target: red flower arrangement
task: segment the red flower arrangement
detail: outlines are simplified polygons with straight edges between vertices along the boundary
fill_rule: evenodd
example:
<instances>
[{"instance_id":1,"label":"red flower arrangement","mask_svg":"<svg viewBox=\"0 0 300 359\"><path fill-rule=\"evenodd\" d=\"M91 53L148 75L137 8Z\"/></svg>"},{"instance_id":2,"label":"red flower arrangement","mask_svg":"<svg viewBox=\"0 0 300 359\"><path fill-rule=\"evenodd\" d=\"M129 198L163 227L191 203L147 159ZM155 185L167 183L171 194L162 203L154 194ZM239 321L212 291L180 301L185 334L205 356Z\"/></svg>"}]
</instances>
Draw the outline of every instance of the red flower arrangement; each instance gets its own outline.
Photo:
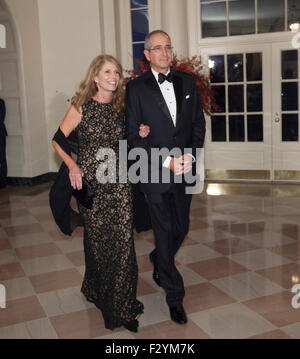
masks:
<instances>
[{"instance_id":1,"label":"red flower arrangement","mask_svg":"<svg viewBox=\"0 0 300 359\"><path fill-rule=\"evenodd\" d=\"M213 91L210 85L209 77L203 73L204 67L201 62L201 58L199 56L195 56L188 58L178 59L176 55L174 55L171 65L171 69L187 72L195 77L196 84L204 112L208 115L211 115L211 113L219 111L219 107L216 103L214 96ZM130 75L124 79L125 87L128 82L146 72L149 68L149 64L140 59L136 59L136 63L140 66L140 70L125 70Z\"/></svg>"}]
</instances>

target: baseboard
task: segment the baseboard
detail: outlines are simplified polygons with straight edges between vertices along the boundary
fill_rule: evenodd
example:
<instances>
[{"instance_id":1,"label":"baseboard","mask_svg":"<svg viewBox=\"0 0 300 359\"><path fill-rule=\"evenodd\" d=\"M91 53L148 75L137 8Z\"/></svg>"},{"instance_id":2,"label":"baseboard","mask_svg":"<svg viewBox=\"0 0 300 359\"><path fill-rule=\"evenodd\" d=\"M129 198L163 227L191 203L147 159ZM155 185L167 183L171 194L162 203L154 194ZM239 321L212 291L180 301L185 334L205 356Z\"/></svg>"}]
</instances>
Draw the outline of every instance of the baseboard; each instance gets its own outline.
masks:
<instances>
[{"instance_id":1,"label":"baseboard","mask_svg":"<svg viewBox=\"0 0 300 359\"><path fill-rule=\"evenodd\" d=\"M34 186L51 181L55 180L56 176L57 176L57 172L50 172L45 174L30 178L14 177L8 177L7 180L7 184L13 186Z\"/></svg>"}]
</instances>

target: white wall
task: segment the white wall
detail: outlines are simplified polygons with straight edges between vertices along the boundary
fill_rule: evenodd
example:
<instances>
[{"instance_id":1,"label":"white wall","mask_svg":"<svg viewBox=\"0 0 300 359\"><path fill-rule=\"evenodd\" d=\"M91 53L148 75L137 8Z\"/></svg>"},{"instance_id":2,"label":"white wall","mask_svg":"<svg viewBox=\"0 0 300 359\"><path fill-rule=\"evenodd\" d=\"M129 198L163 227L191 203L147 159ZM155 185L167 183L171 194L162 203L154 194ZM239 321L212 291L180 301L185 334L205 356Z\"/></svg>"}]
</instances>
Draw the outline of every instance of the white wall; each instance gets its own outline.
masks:
<instances>
[{"instance_id":1,"label":"white wall","mask_svg":"<svg viewBox=\"0 0 300 359\"><path fill-rule=\"evenodd\" d=\"M49 172L57 170L59 161L55 155L51 143L51 139L63 118L69 106L67 100L73 96L79 84L86 74L89 65L94 57L101 53L101 43L99 13L99 0L38 0L39 17L41 40L43 77L44 81L45 105L47 134L49 153Z\"/></svg>"},{"instance_id":2,"label":"white wall","mask_svg":"<svg viewBox=\"0 0 300 359\"><path fill-rule=\"evenodd\" d=\"M33 177L57 170L59 162L52 149L51 140L69 105L67 99L72 97L78 85L83 78L92 59L101 52L99 9L99 0L5 0L15 26L15 35L18 46L18 54L20 66L20 91L22 99L22 123L20 131L20 141L15 141L13 151L16 157L20 152L23 156L23 160L12 166L8 163L10 177ZM8 144L15 138L8 138Z\"/></svg>"}]
</instances>

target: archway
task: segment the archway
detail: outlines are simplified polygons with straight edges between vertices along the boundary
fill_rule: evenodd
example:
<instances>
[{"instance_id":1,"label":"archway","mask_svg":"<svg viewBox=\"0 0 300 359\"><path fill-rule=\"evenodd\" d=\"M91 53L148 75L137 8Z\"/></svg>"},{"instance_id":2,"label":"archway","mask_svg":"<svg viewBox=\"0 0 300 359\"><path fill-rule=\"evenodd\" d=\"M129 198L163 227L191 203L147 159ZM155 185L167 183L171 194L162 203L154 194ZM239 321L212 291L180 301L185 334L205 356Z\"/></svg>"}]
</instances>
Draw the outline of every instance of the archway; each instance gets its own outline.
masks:
<instances>
[{"instance_id":1,"label":"archway","mask_svg":"<svg viewBox=\"0 0 300 359\"><path fill-rule=\"evenodd\" d=\"M25 161L25 157L26 153L24 147L23 125L22 110L22 97L20 69L20 55L16 38L16 31L12 17L4 0L0 0L0 22L5 28L6 40L5 38L6 48L0 48L0 97L5 101L6 107L6 118L5 122L8 134L7 141L7 151L8 173L8 177L24 177L22 167Z\"/></svg>"},{"instance_id":2,"label":"archway","mask_svg":"<svg viewBox=\"0 0 300 359\"><path fill-rule=\"evenodd\" d=\"M12 18L8 9L4 1L0 0L0 22L5 28L6 39L5 40L6 48L0 48L0 96L5 101L6 109L6 118L5 122L8 134L7 141L7 152L8 176L13 177L17 177L22 176L20 169L25 160L24 141L23 135L22 102L22 96L20 82L20 59L17 42L16 41L16 32Z\"/></svg>"}]
</instances>

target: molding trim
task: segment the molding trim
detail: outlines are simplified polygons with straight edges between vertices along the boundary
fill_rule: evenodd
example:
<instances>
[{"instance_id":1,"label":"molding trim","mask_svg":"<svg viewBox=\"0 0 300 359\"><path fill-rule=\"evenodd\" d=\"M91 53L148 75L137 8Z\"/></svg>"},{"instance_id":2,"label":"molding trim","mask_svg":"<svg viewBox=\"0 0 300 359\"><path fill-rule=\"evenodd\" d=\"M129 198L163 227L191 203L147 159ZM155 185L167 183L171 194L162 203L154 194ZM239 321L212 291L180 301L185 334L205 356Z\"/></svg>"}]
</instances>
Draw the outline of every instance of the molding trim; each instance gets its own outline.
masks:
<instances>
[{"instance_id":1,"label":"molding trim","mask_svg":"<svg viewBox=\"0 0 300 359\"><path fill-rule=\"evenodd\" d=\"M7 185L16 186L34 186L42 184L47 182L54 181L57 175L57 172L50 172L45 174L30 178L28 177L8 177L7 180Z\"/></svg>"},{"instance_id":2,"label":"molding trim","mask_svg":"<svg viewBox=\"0 0 300 359\"><path fill-rule=\"evenodd\" d=\"M270 175L270 171L264 170L206 170L206 174L205 183L241 183L245 182L258 183L262 183L262 179L264 183L272 183L285 184L283 183L295 184L300 182L300 171L275 171L275 176L274 180L271 180ZM45 174L31 178L25 177L7 177L7 185L14 186L34 186L56 180L57 172L50 172Z\"/></svg>"},{"instance_id":3,"label":"molding trim","mask_svg":"<svg viewBox=\"0 0 300 359\"><path fill-rule=\"evenodd\" d=\"M280 180L289 181L300 181L300 171L292 170L275 170L274 172L274 176L275 180L282 181Z\"/></svg>"},{"instance_id":4,"label":"molding trim","mask_svg":"<svg viewBox=\"0 0 300 359\"><path fill-rule=\"evenodd\" d=\"M223 37L216 37L200 39L198 45L199 49L207 47L222 46L232 46L237 45L241 46L242 45L274 43L283 42L287 42L292 41L292 39L296 34L289 31L287 32L280 32L257 34L243 35Z\"/></svg>"},{"instance_id":5,"label":"molding trim","mask_svg":"<svg viewBox=\"0 0 300 359\"><path fill-rule=\"evenodd\" d=\"M207 169L205 172L205 178L208 180L263 180L270 180L271 178L271 174L269 170L231 170L211 169Z\"/></svg>"}]
</instances>

